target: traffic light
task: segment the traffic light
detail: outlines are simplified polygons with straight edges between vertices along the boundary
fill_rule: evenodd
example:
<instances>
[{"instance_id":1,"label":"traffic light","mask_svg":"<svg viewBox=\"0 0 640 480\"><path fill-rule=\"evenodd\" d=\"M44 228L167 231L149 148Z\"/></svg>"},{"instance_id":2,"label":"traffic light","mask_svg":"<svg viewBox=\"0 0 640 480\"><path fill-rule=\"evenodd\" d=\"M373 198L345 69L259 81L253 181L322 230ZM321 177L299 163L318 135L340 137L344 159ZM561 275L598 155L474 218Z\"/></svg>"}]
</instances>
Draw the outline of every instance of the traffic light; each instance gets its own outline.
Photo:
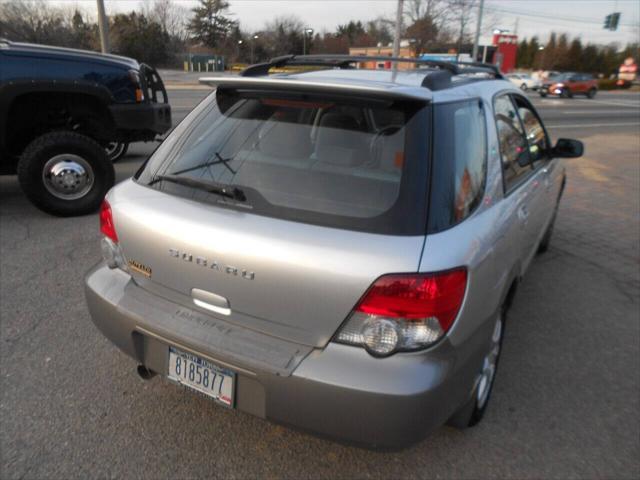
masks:
<instances>
[{"instance_id":1,"label":"traffic light","mask_svg":"<svg viewBox=\"0 0 640 480\"><path fill-rule=\"evenodd\" d=\"M620 16L621 14L618 12L614 12L616 13L611 14L611 21L610 30L614 31L617 30L619 22Z\"/></svg>"},{"instance_id":2,"label":"traffic light","mask_svg":"<svg viewBox=\"0 0 640 480\"><path fill-rule=\"evenodd\" d=\"M604 25L603 28L606 29L613 31L617 30L617 28L619 24L620 16L620 12L615 12L611 14L610 14L605 17Z\"/></svg>"}]
</instances>

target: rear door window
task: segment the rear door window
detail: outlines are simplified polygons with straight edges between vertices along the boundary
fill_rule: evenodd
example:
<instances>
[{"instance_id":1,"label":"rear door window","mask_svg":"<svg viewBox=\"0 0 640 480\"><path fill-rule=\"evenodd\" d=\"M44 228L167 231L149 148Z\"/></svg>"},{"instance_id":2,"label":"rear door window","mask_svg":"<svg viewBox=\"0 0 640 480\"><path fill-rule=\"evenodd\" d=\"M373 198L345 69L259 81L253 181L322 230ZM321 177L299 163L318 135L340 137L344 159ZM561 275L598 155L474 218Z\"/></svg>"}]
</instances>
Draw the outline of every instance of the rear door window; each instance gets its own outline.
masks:
<instances>
[{"instance_id":1,"label":"rear door window","mask_svg":"<svg viewBox=\"0 0 640 480\"><path fill-rule=\"evenodd\" d=\"M484 109L482 104L478 99L467 101L434 105L434 147L433 176L430 207L430 232L441 231L467 218L482 201L486 176L486 126Z\"/></svg>"},{"instance_id":2,"label":"rear door window","mask_svg":"<svg viewBox=\"0 0 640 480\"><path fill-rule=\"evenodd\" d=\"M528 144L514 104L513 103L510 96L505 94L496 98L494 102L494 112L502 162L503 179L506 191L510 191L523 181L532 170L530 163L529 150Z\"/></svg>"},{"instance_id":3,"label":"rear door window","mask_svg":"<svg viewBox=\"0 0 640 480\"><path fill-rule=\"evenodd\" d=\"M183 132L183 140L167 159L152 159L139 180L171 193L187 195L227 208L238 208L255 213L285 219L360 230L406 234L424 234L426 211L425 192L429 138L425 138L428 117L426 104L412 101L380 101L376 99L338 98L281 92L240 92L223 90L214 95L206 111ZM238 188L246 194L246 203L241 205L200 192L191 192L188 186L153 181L160 175L176 175Z\"/></svg>"}]
</instances>

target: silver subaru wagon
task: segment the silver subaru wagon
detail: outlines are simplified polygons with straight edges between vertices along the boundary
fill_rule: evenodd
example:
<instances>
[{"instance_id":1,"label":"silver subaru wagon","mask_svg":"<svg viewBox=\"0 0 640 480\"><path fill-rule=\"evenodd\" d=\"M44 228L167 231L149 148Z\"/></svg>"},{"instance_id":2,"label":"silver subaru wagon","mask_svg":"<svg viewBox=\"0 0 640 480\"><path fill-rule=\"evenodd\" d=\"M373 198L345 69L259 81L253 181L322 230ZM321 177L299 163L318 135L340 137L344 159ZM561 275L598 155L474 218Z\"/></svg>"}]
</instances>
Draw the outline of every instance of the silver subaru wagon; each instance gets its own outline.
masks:
<instances>
[{"instance_id":1,"label":"silver subaru wagon","mask_svg":"<svg viewBox=\"0 0 640 480\"><path fill-rule=\"evenodd\" d=\"M536 253L547 249L566 176L559 157L578 157L584 148L578 140L560 139L553 147L538 114L524 95L489 65L383 58L396 64L392 70L353 68L376 58L339 56L287 56L249 67L238 77L201 79L217 88L179 124L134 176L110 190L100 212L103 260L86 275L86 298L93 321L105 336L135 360L143 379L159 374L226 407L336 438L371 446L398 447L413 443L444 422L466 428L483 418L495 379L507 312L518 284ZM269 75L270 67L305 66L300 73Z\"/></svg>"}]
</instances>

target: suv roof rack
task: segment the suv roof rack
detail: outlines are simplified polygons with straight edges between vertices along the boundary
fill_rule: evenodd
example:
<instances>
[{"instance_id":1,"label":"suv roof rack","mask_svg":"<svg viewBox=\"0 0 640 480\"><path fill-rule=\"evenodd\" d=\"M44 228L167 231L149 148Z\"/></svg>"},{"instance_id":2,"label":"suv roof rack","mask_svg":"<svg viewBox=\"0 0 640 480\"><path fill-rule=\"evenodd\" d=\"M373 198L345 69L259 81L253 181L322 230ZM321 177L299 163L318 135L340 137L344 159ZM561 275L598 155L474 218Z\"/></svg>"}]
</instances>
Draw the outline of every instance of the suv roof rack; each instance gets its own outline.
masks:
<instances>
[{"instance_id":1,"label":"suv roof rack","mask_svg":"<svg viewBox=\"0 0 640 480\"><path fill-rule=\"evenodd\" d=\"M352 69L354 63L373 61L380 61L396 63L414 63L417 67L424 66L433 68L438 70L426 76L422 83L423 86L433 90L440 90L451 86L451 76L456 75L482 73L491 75L498 80L504 78L498 67L491 64L476 62L449 62L416 58L381 56L323 54L309 55L296 55L292 54L273 58L267 62L251 65L240 72L241 76L248 77L263 76L268 75L270 68L281 68L287 66L306 66L329 67L344 69Z\"/></svg>"}]
</instances>

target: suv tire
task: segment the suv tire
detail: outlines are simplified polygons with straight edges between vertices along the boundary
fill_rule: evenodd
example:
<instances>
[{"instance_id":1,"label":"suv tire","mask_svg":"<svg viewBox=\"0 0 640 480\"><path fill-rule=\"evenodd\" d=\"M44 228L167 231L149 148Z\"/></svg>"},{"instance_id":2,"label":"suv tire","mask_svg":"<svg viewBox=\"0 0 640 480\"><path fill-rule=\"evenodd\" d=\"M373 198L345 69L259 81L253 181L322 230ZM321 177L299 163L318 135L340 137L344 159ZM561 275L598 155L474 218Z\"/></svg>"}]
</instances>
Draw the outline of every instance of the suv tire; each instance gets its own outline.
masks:
<instances>
[{"instance_id":1,"label":"suv tire","mask_svg":"<svg viewBox=\"0 0 640 480\"><path fill-rule=\"evenodd\" d=\"M113 141L108 143L105 149L110 160L114 163L123 157L127 152L130 143Z\"/></svg>"},{"instance_id":2,"label":"suv tire","mask_svg":"<svg viewBox=\"0 0 640 480\"><path fill-rule=\"evenodd\" d=\"M106 193L114 185L115 175L113 166L102 147L89 137L73 132L59 131L45 134L33 140L24 150L17 167L18 179L25 194L37 207L48 213L59 216L71 216L87 214L97 210Z\"/></svg>"}]
</instances>

